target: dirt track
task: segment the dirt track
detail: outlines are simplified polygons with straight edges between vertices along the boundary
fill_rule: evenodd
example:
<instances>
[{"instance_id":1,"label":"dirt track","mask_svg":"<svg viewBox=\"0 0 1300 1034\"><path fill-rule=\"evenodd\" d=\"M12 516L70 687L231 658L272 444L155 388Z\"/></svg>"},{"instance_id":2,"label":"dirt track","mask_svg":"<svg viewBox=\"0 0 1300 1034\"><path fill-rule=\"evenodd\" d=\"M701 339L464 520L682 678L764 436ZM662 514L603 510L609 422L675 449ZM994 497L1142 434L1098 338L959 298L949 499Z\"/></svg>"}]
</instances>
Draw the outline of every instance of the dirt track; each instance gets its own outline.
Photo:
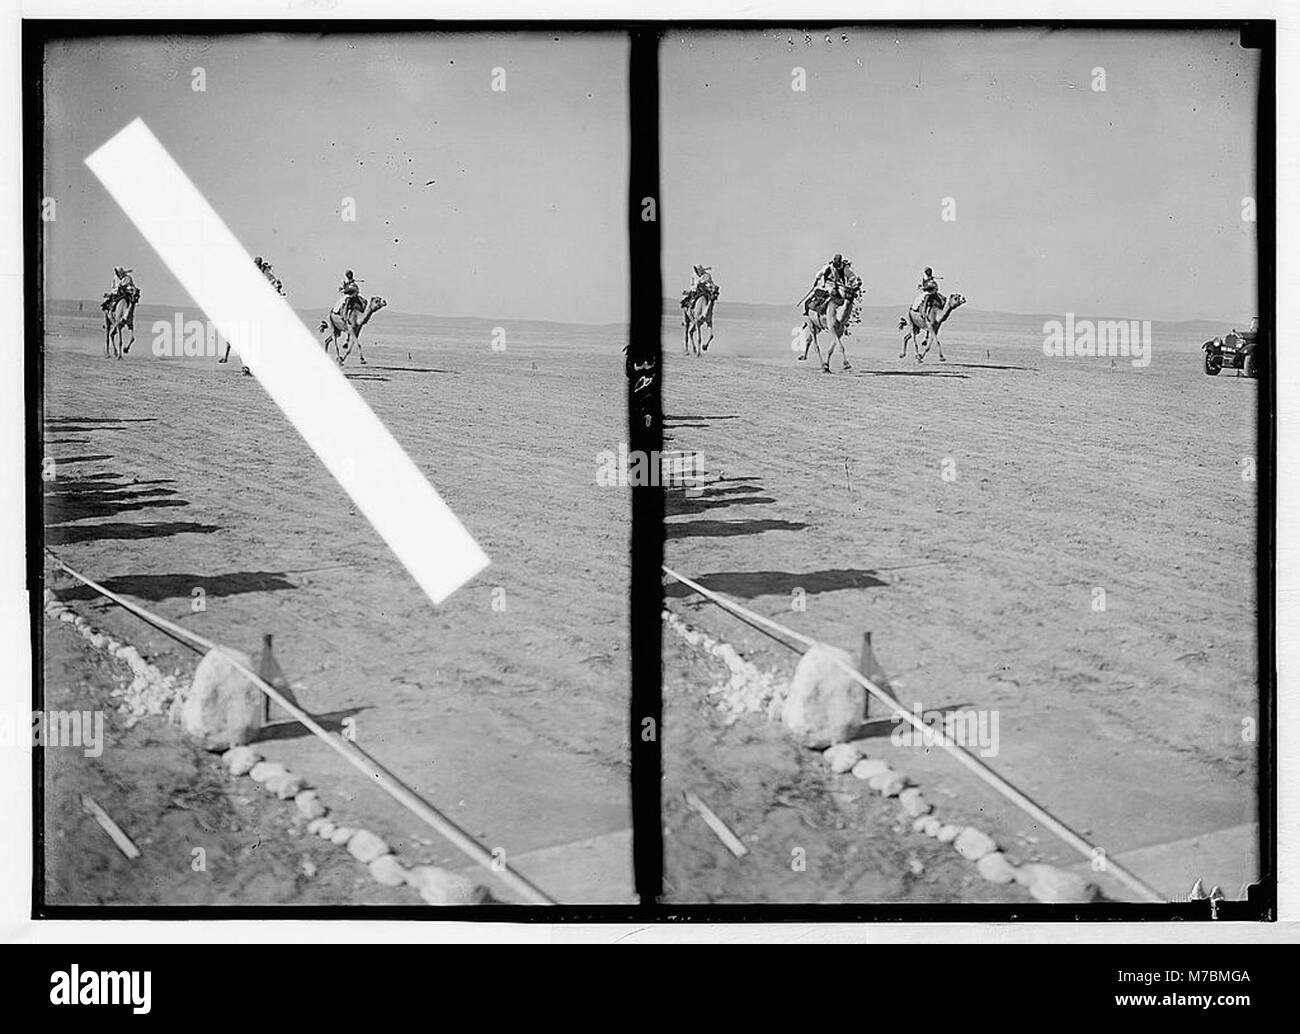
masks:
<instances>
[{"instance_id":1,"label":"dirt track","mask_svg":"<svg viewBox=\"0 0 1300 1034\"><path fill-rule=\"evenodd\" d=\"M262 632L274 633L276 655L306 708L335 722L353 718L358 743L508 861L534 850L617 833L629 827L627 773L627 502L624 491L595 485L596 455L624 438L624 372L616 339L530 347L525 335L512 337L509 352L434 331L373 331L364 368L349 362L347 375L491 557L493 565L436 611L254 380L211 358L159 359L149 354L148 320L138 320L138 344L123 362L107 361L93 319L54 315L47 324L45 415L46 453L57 465L47 491L46 542L72 565L158 612L222 643L257 654ZM389 838L409 859L460 867L465 860L309 736L296 734L265 744L265 753L309 778L341 815ZM92 621L153 655L187 654L162 635L61 576L52 587ZM562 891L590 901L626 899L631 887L630 859ZM202 589L206 609L195 613L191 599Z\"/></svg>"},{"instance_id":2,"label":"dirt track","mask_svg":"<svg viewBox=\"0 0 1300 1034\"><path fill-rule=\"evenodd\" d=\"M1243 739L1243 720L1256 717L1255 482L1242 480L1243 458L1255 456L1255 381L1202 375L1196 351L1158 352L1150 368L1110 367L1108 360L1053 360L976 333L968 321L947 345L948 363L902 361L883 332L850 340L855 372L826 376L807 363L710 353L701 361L670 353L665 379L665 419L671 446L702 451L711 482L701 498L670 501L666 562L681 572L803 633L857 652L863 630L873 630L877 652L908 706L982 708L999 716L1000 745L990 764L1112 855L1123 854L1164 893L1185 893L1197 874L1235 898L1254 866L1248 824L1256 821L1254 743ZM665 724L667 869L673 901L1001 899L1004 890L946 874L905 879L900 861L932 840L908 832L880 840L896 807L872 799L838 801L875 857L849 873L843 855L856 841L828 842L792 816L790 805L863 789L848 776L827 784L810 752L794 751L756 715L726 729L700 692L726 674L666 632L666 706L680 717ZM882 734L877 752L914 779L942 811L988 829L1014 856L1074 865L1080 858L934 750L893 746ZM667 585L669 609L787 678L797 657L678 585ZM692 788L757 849L737 863L678 798ZM788 851L813 836L823 862L792 878ZM805 593L806 611L791 606L795 590Z\"/></svg>"}]
</instances>

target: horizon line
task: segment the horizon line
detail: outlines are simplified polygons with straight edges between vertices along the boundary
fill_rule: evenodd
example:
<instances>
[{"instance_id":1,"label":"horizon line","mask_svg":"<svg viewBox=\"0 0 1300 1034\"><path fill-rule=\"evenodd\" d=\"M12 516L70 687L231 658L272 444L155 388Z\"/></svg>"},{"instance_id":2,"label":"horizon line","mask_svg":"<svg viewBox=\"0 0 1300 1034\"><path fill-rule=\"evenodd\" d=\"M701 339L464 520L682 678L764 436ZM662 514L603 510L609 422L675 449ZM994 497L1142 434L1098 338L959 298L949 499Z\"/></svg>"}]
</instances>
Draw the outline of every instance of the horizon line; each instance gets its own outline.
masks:
<instances>
[{"instance_id":1,"label":"horizon line","mask_svg":"<svg viewBox=\"0 0 1300 1034\"><path fill-rule=\"evenodd\" d=\"M472 319L476 320L551 324L556 326L625 327L630 326L630 317L619 320L594 322L523 316L511 316L503 317L461 313L435 313L404 310L390 307L390 315L439 319ZM1026 318L1059 317L1062 313L1051 311L1022 312L1014 310L994 308L985 309L968 304L969 312L1014 316ZM1154 322L1175 324L1204 323L1232 325L1232 318L1200 316L1180 319L1149 317ZM787 307L780 303L728 299L720 304L779 309ZM907 310L910 300L896 303L880 303L862 306L868 309ZM143 302L142 305L163 308L174 308L177 312L199 307L195 304L177 306L167 302ZM44 301L46 305L62 302L93 302L97 308L100 302L90 298L55 298ZM330 305L304 307L290 306L297 313L306 312L329 311ZM677 300L665 294L665 315L677 307ZM790 304L789 309L797 315L798 307ZM1105 317L1109 319L1131 319L1135 317ZM1097 313L1085 313L1091 317Z\"/></svg>"}]
</instances>

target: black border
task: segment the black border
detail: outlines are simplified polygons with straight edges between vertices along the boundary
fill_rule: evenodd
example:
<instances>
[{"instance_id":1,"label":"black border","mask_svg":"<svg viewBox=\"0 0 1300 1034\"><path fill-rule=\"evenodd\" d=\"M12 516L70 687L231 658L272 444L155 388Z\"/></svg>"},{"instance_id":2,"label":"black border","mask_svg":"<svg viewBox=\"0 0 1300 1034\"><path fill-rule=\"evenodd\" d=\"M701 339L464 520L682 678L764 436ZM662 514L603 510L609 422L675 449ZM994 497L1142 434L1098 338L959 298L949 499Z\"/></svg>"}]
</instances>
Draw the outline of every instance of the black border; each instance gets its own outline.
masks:
<instances>
[{"instance_id":1,"label":"black border","mask_svg":"<svg viewBox=\"0 0 1300 1034\"><path fill-rule=\"evenodd\" d=\"M659 226L665 212L659 193L658 44L663 35L683 31L750 31L1007 29L1158 31L1238 29L1244 45L1262 50L1256 143L1259 313L1271 356L1276 354L1276 21L1253 19L1069 19L834 20L468 20L130 19L25 19L21 21L24 254L27 573L33 666L32 709L42 707L43 639L43 494L41 490L44 360L43 236L39 212L43 182L43 56L46 43L63 38L260 33L319 36L406 33L592 32L629 38L630 157L629 188L630 309L629 358L658 363L662 315ZM1208 901L1154 905L1111 902L1083 907L1024 904L804 904L661 905L662 829L659 817L662 700L660 683L664 493L655 487L632 490L631 587L631 708L633 848L640 905L553 907L498 905L432 910L415 906L183 906L49 905L44 902L43 754L33 751L33 852L32 919L301 920L564 922L722 921L733 922L1043 922L1212 919ZM1258 464L1257 592L1259 619L1259 815L1261 882L1251 888L1248 901L1219 903L1219 920L1275 920L1277 908L1275 582L1276 375L1271 361L1263 364L1259 384ZM662 445L660 379L638 400L629 386L629 448L653 451ZM640 220L640 198L655 197L659 216L653 224ZM656 735L643 738L643 719L653 719Z\"/></svg>"}]
</instances>

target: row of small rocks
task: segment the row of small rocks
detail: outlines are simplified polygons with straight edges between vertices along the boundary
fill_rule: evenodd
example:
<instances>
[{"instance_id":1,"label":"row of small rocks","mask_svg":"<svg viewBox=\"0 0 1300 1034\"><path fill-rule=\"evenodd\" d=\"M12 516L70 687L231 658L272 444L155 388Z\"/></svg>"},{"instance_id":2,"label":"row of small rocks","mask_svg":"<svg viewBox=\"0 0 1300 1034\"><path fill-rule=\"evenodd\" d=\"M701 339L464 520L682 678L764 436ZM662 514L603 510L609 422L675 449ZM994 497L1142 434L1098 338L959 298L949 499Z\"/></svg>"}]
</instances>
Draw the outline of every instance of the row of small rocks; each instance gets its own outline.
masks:
<instances>
[{"instance_id":1,"label":"row of small rocks","mask_svg":"<svg viewBox=\"0 0 1300 1034\"><path fill-rule=\"evenodd\" d=\"M975 827L946 823L933 814L934 809L918 788L911 786L907 777L895 771L884 760L868 758L854 742L833 744L823 752L823 758L833 773L854 775L883 797L897 797L903 810L912 820L912 830L951 845L963 857L975 863L979 874L988 881L998 884L1016 883L1026 888L1036 900L1049 903L1085 903L1095 900L1099 892L1096 885L1077 874L1046 864L1035 863L1017 864L1007 857L992 837Z\"/></svg>"},{"instance_id":2,"label":"row of small rocks","mask_svg":"<svg viewBox=\"0 0 1300 1034\"><path fill-rule=\"evenodd\" d=\"M707 692L730 725L745 713L766 713L769 718L778 716L789 684L775 672L764 672L751 662L744 659L730 644L716 640L684 622L669 610L663 610L662 617L669 629L690 646L699 649L721 661L728 668L728 679L711 687Z\"/></svg>"},{"instance_id":3,"label":"row of small rocks","mask_svg":"<svg viewBox=\"0 0 1300 1034\"><path fill-rule=\"evenodd\" d=\"M249 745L232 747L221 756L231 775L248 777L282 800L292 800L299 814L308 821L307 832L338 846L345 847L356 860L366 866L371 877L384 886L392 887L408 885L415 889L426 903L438 905L477 904L490 900L487 889L458 874L432 865L406 866L392 852L388 844L375 833L334 822L315 789L308 787L303 779L279 763L266 760Z\"/></svg>"},{"instance_id":4,"label":"row of small rocks","mask_svg":"<svg viewBox=\"0 0 1300 1034\"><path fill-rule=\"evenodd\" d=\"M70 624L93 648L102 650L127 664L132 674L131 683L118 686L110 694L119 701L118 708L126 717L124 723L128 728L144 717L168 714L173 705L183 695L184 683L177 675L164 675L157 667L145 660L134 646L124 644L91 625L86 619L62 601L50 589L44 591L44 611L50 617Z\"/></svg>"}]
</instances>

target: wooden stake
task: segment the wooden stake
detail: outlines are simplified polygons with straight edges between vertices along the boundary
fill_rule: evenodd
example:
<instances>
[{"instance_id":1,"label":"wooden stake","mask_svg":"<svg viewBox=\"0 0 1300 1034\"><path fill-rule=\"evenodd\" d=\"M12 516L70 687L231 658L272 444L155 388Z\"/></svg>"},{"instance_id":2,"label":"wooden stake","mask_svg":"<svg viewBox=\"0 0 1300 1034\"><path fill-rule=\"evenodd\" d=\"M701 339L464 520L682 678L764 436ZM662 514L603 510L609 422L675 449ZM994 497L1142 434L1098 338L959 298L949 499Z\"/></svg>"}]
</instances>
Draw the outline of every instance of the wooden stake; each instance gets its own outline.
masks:
<instances>
[{"instance_id":1,"label":"wooden stake","mask_svg":"<svg viewBox=\"0 0 1300 1034\"><path fill-rule=\"evenodd\" d=\"M83 809L90 814L112 839L116 845L127 858L132 860L140 856L140 851L123 831L94 799L88 795L83 795L81 799Z\"/></svg>"}]
</instances>

